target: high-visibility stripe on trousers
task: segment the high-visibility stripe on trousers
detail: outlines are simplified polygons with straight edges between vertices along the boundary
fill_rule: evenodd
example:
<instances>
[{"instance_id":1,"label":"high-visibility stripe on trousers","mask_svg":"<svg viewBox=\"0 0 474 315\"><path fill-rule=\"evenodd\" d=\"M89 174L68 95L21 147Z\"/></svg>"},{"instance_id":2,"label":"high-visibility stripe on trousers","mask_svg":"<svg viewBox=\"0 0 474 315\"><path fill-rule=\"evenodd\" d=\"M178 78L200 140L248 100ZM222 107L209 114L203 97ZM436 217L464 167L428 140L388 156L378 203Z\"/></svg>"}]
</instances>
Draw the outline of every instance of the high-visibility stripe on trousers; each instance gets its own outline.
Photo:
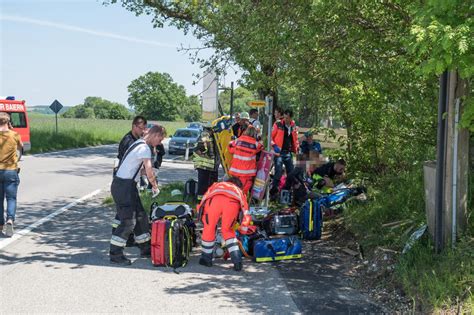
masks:
<instances>
[{"instance_id":1,"label":"high-visibility stripe on trousers","mask_svg":"<svg viewBox=\"0 0 474 315\"><path fill-rule=\"evenodd\" d=\"M214 249L215 244L215 240L211 241L206 241L202 240L201 243L202 248L202 252L206 254L212 254Z\"/></svg>"},{"instance_id":2,"label":"high-visibility stripe on trousers","mask_svg":"<svg viewBox=\"0 0 474 315\"><path fill-rule=\"evenodd\" d=\"M230 254L231 253L240 250L238 244L237 238L233 237L235 238L230 238L226 240L225 241L226 246Z\"/></svg>"}]
</instances>

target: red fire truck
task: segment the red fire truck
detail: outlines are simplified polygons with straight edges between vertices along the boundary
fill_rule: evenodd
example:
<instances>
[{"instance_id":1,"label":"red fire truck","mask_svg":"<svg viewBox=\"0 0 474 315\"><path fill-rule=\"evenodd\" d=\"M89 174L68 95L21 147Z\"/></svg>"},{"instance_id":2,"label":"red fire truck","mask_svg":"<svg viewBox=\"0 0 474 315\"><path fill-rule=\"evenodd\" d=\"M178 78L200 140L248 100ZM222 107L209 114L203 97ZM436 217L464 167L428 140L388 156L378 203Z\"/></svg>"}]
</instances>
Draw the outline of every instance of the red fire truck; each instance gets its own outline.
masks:
<instances>
[{"instance_id":1,"label":"red fire truck","mask_svg":"<svg viewBox=\"0 0 474 315\"><path fill-rule=\"evenodd\" d=\"M30 133L30 129L25 102L25 101L14 100L13 97L7 97L7 99L0 98L0 112L7 112L10 116L10 118L14 131L18 132L20 136L23 143L23 152L19 152L21 156L25 150L26 151L31 150Z\"/></svg>"}]
</instances>

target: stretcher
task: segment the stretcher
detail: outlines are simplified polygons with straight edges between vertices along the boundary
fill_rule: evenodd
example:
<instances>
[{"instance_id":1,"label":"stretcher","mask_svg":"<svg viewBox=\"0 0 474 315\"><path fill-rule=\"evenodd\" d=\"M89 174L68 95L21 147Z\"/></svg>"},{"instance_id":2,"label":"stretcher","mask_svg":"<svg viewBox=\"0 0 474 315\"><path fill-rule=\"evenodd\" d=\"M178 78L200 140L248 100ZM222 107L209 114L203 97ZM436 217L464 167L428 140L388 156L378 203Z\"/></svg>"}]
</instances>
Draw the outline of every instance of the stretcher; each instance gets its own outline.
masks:
<instances>
[{"instance_id":1,"label":"stretcher","mask_svg":"<svg viewBox=\"0 0 474 315\"><path fill-rule=\"evenodd\" d=\"M213 132L222 165L224 170L227 175L232 161L232 154L228 150L228 145L232 140L233 135L232 126L232 120L230 116L222 116L212 122Z\"/></svg>"}]
</instances>

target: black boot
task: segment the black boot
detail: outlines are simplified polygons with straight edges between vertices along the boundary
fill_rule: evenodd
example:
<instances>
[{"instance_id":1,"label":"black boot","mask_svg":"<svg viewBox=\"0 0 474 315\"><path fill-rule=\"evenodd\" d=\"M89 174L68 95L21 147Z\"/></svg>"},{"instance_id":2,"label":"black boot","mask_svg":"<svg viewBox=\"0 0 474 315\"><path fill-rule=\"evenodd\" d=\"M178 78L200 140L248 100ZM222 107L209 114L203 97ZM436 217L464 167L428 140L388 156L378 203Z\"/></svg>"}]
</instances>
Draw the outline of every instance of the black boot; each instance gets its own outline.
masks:
<instances>
[{"instance_id":1,"label":"black boot","mask_svg":"<svg viewBox=\"0 0 474 315\"><path fill-rule=\"evenodd\" d=\"M231 252L230 253L231 261L233 262L234 266L234 270L237 271L241 271L243 266L242 264L242 260L241 255L239 251L233 251Z\"/></svg>"},{"instance_id":2,"label":"black boot","mask_svg":"<svg viewBox=\"0 0 474 315\"><path fill-rule=\"evenodd\" d=\"M114 264L123 265L131 265L131 260L125 257L123 253L123 248L118 246L112 245L110 245L110 253L109 251L110 262Z\"/></svg>"},{"instance_id":3,"label":"black boot","mask_svg":"<svg viewBox=\"0 0 474 315\"><path fill-rule=\"evenodd\" d=\"M211 267L212 267L212 254L202 253L199 262L199 264L204 266Z\"/></svg>"},{"instance_id":4,"label":"black boot","mask_svg":"<svg viewBox=\"0 0 474 315\"><path fill-rule=\"evenodd\" d=\"M145 258L150 258L151 256L151 246L150 242L145 242L147 243L139 244L140 252L140 257Z\"/></svg>"}]
</instances>

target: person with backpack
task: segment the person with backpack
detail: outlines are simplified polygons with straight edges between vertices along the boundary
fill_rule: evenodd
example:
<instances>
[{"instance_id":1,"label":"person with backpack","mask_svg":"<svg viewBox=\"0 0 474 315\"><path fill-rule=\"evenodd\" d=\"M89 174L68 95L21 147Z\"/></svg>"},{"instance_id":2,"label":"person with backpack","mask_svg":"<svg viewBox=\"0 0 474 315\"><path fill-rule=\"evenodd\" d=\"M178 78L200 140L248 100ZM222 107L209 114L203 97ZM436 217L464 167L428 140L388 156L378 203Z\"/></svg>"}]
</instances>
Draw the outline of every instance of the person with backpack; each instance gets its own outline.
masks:
<instances>
[{"instance_id":1,"label":"person with backpack","mask_svg":"<svg viewBox=\"0 0 474 315\"><path fill-rule=\"evenodd\" d=\"M123 252L130 234L134 232L135 236L135 240L140 249L142 257L150 257L150 235L149 231L150 227L147 215L142 205L137 187L137 183L140 178L139 172L143 164L149 181L152 185L152 190L155 195L159 192L157 181L152 168L150 145L154 147L161 143L166 134L165 128L156 124L150 129L143 139L139 139L133 143L125 153L121 160L111 185L111 193L117 209L117 217L120 222L116 229L113 231L110 243L110 250L109 254L111 263L123 265L130 265L131 261L125 257Z\"/></svg>"},{"instance_id":2,"label":"person with backpack","mask_svg":"<svg viewBox=\"0 0 474 315\"><path fill-rule=\"evenodd\" d=\"M201 199L210 186L218 180L218 169L220 161L217 147L213 137L212 129L206 127L202 133L201 138L196 147L193 158L194 166L198 173L197 192L197 197L198 203Z\"/></svg>"},{"instance_id":3,"label":"person with backpack","mask_svg":"<svg viewBox=\"0 0 474 315\"><path fill-rule=\"evenodd\" d=\"M249 126L245 131L243 135L236 140L230 142L228 150L233 156L229 173L232 176L239 178L242 183L243 187L242 189L245 196L247 196L248 192L252 188L253 182L257 172L257 154L263 150L263 145L256 140L257 132L253 126Z\"/></svg>"},{"instance_id":4,"label":"person with backpack","mask_svg":"<svg viewBox=\"0 0 474 315\"><path fill-rule=\"evenodd\" d=\"M248 212L248 203L242 191L242 183L237 177L231 177L224 182L214 183L207 191L198 207L201 220L203 224L202 241L202 252L199 264L209 267L213 266L212 265L213 254L216 241L216 230L219 220L221 220L221 229L222 235L234 266L234 270L238 271L242 270L242 259L235 232L232 228L237 221L240 211L243 211L243 217L241 229L245 230L251 223L251 217Z\"/></svg>"}]
</instances>

